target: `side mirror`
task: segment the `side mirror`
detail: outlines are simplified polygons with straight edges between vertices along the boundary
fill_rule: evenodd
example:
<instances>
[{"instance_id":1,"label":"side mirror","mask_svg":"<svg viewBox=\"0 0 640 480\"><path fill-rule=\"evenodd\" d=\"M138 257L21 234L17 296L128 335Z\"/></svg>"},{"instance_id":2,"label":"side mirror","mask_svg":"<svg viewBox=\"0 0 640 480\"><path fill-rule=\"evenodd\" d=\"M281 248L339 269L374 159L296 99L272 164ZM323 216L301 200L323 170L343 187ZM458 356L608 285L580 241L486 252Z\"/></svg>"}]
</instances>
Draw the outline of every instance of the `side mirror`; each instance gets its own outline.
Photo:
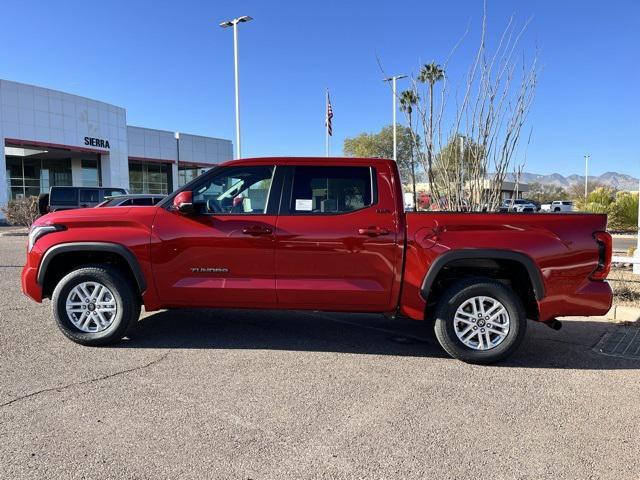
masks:
<instances>
[{"instance_id":1,"label":"side mirror","mask_svg":"<svg viewBox=\"0 0 640 480\"><path fill-rule=\"evenodd\" d=\"M174 210L184 214L190 214L194 212L193 199L193 195L192 191L182 191L175 196L173 200L173 206Z\"/></svg>"}]
</instances>

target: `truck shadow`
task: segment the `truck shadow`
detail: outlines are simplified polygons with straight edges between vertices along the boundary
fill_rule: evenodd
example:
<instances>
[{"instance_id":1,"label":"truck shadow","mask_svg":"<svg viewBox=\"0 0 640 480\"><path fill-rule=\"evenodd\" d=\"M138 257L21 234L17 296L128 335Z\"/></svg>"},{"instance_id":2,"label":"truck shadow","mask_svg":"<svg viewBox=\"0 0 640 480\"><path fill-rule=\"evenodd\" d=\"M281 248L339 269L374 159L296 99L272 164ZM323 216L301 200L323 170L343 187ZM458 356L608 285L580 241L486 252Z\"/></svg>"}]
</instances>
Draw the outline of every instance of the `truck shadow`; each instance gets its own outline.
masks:
<instances>
[{"instance_id":1,"label":"truck shadow","mask_svg":"<svg viewBox=\"0 0 640 480\"><path fill-rule=\"evenodd\" d=\"M441 349L427 322L418 322L405 319L389 319L381 315L290 311L246 310L202 310L190 309L165 311L151 314L141 319L129 338L117 345L116 348L223 349L263 349L295 351L331 352L372 355L386 355L449 359L448 355ZM496 365L500 367L608 370L613 369L640 369L640 359L628 359L600 354L594 348L605 335L619 327L609 323L577 319L563 321L563 329L558 332L535 322L529 322L527 336L520 348L512 357Z\"/></svg>"}]
</instances>

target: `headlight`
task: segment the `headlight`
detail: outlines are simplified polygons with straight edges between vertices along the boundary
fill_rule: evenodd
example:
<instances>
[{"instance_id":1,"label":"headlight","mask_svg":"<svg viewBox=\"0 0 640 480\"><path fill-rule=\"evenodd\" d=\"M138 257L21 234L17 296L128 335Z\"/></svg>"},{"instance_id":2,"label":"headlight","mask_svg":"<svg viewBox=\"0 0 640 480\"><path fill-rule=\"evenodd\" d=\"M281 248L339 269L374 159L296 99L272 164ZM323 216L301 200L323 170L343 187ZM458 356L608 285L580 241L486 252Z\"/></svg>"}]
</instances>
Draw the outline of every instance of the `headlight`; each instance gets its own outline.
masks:
<instances>
[{"instance_id":1,"label":"headlight","mask_svg":"<svg viewBox=\"0 0 640 480\"><path fill-rule=\"evenodd\" d=\"M59 231L64 229L64 227L60 225L46 225L42 226L37 226L31 227L28 238L28 251L31 251L34 245L38 239L47 234L52 232Z\"/></svg>"}]
</instances>

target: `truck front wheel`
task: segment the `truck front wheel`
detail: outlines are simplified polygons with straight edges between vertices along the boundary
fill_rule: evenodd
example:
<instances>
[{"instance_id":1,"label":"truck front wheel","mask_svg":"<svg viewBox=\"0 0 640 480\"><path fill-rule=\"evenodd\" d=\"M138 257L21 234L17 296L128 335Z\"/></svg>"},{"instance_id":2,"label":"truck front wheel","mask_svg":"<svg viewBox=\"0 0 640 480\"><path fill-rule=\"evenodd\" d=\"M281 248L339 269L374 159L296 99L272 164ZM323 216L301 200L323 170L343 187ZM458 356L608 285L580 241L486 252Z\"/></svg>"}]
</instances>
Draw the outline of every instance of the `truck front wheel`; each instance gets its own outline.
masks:
<instances>
[{"instance_id":1,"label":"truck front wheel","mask_svg":"<svg viewBox=\"0 0 640 480\"><path fill-rule=\"evenodd\" d=\"M140 302L129 281L116 269L110 266L89 265L70 272L57 284L52 296L52 307L54 316L59 327L63 334L76 343L94 346L109 344L121 340L138 319L140 314Z\"/></svg>"},{"instance_id":2,"label":"truck front wheel","mask_svg":"<svg viewBox=\"0 0 640 480\"><path fill-rule=\"evenodd\" d=\"M464 362L478 364L490 364L506 358L515 351L523 339L526 332L526 314L520 298L508 287L497 281L487 278L467 278L459 281L446 290L436 307L435 316L435 334L440 344L449 355Z\"/></svg>"}]
</instances>

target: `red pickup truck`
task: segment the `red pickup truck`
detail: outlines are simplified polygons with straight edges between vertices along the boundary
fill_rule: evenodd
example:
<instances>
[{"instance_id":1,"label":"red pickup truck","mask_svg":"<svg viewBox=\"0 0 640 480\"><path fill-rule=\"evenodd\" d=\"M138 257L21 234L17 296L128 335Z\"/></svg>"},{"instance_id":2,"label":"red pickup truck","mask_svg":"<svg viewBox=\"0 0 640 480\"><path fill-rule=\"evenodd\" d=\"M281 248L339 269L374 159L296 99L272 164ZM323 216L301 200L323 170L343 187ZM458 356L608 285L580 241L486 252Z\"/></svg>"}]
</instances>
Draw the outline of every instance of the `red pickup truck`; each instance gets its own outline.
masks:
<instances>
[{"instance_id":1,"label":"red pickup truck","mask_svg":"<svg viewBox=\"0 0 640 480\"><path fill-rule=\"evenodd\" d=\"M602 315L610 308L613 293L605 280L610 268L612 246L605 215L423 212L404 213L402 189L396 164L391 160L342 158L263 158L228 162L210 170L154 206L87 209L58 212L39 217L30 231L27 261L22 273L22 291L37 302L51 297L54 316L64 335L83 345L102 345L120 340L137 321L142 304L147 311L185 307L275 309L372 312L405 316L432 324L440 344L453 357L472 363L491 363L510 355L524 338L528 318L559 329L558 315Z\"/></svg>"}]
</instances>

